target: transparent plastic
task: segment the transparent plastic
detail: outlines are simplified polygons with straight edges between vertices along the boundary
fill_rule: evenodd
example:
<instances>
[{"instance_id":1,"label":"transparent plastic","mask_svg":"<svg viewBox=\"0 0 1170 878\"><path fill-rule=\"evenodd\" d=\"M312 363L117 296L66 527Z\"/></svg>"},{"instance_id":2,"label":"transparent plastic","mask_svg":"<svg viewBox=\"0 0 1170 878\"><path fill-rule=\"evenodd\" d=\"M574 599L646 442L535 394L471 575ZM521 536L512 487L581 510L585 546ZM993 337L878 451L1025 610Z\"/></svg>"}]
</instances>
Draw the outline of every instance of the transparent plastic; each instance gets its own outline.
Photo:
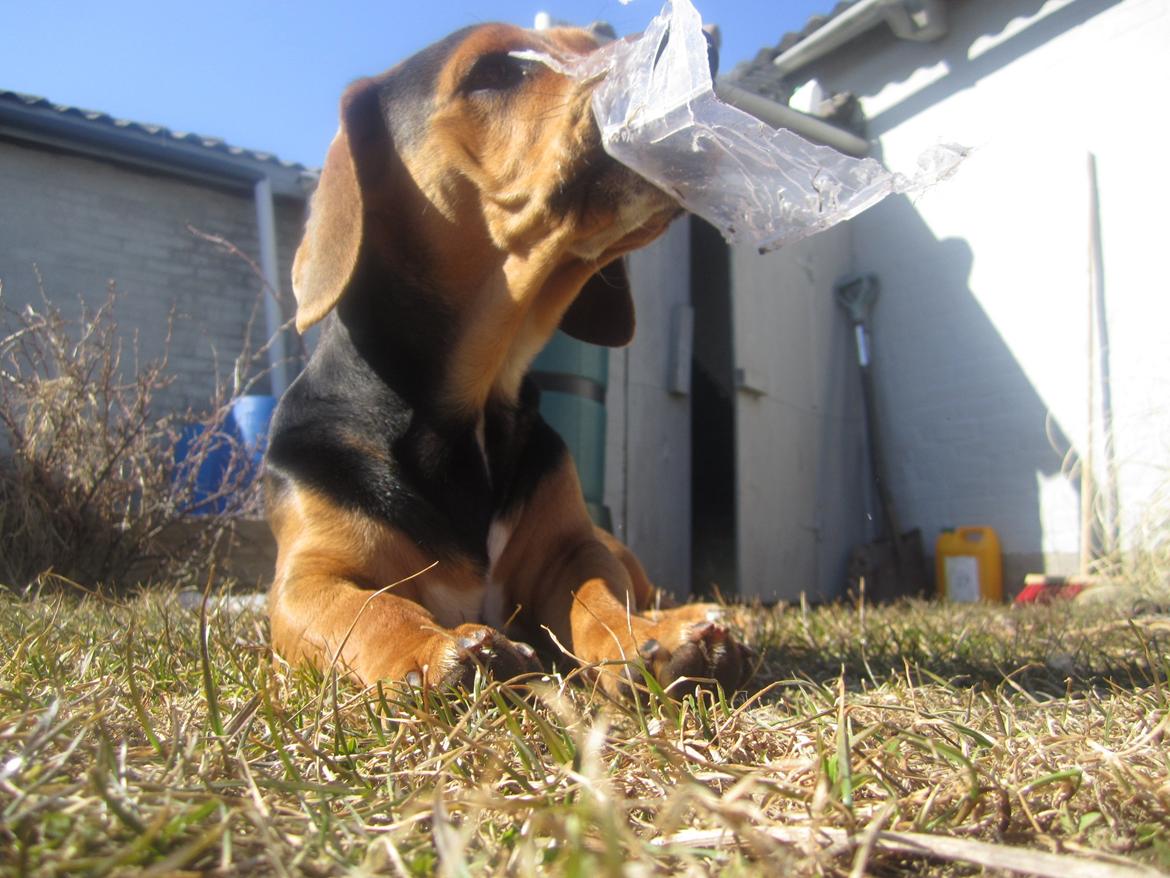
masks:
<instances>
[{"instance_id":1,"label":"transparent plastic","mask_svg":"<svg viewBox=\"0 0 1170 878\"><path fill-rule=\"evenodd\" d=\"M689 0L669 0L640 37L613 42L565 71L582 78L605 77L593 94L593 108L607 152L646 179L675 196L683 207L716 225L730 242L747 242L765 252L816 233L861 212L890 194L920 188L951 174L966 151L959 147L939 146L922 155L914 177L891 173L875 160L851 158L827 146L813 144L787 129L774 129L750 115L720 101L714 93L700 15Z\"/></svg>"}]
</instances>

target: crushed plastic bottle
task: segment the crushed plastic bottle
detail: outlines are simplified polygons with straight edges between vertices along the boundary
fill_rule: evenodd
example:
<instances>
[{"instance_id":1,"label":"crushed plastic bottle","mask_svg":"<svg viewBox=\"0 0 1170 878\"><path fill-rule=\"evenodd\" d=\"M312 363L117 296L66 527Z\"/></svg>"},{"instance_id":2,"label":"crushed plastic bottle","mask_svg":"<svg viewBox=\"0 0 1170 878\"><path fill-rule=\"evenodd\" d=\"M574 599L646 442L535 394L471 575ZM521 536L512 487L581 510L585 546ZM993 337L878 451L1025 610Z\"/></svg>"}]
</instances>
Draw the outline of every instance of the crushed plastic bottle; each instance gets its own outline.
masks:
<instances>
[{"instance_id":1,"label":"crushed plastic bottle","mask_svg":"<svg viewBox=\"0 0 1170 878\"><path fill-rule=\"evenodd\" d=\"M891 193L915 190L951 175L967 151L960 147L938 146L919 157L919 171L912 177L891 173L872 158L857 159L813 143L786 129L775 129L718 99L714 93L700 15L689 0L667 0L661 11L639 38L615 41L565 71L582 78L605 77L593 94L593 108L607 153L676 198L682 206L718 227L730 243L745 242L765 252L816 233L860 213Z\"/></svg>"}]
</instances>

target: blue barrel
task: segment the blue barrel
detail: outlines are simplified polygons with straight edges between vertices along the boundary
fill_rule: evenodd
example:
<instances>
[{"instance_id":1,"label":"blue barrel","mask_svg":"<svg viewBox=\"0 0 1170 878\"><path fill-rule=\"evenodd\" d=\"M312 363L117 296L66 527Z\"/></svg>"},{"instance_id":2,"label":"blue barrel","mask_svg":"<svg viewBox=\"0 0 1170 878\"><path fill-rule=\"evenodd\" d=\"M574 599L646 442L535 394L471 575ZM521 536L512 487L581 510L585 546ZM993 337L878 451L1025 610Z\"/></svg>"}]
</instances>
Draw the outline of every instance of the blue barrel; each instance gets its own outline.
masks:
<instances>
[{"instance_id":1,"label":"blue barrel","mask_svg":"<svg viewBox=\"0 0 1170 878\"><path fill-rule=\"evenodd\" d=\"M179 484L189 484L193 462L188 459L198 451L202 452L198 469L194 474L194 482L188 514L199 515L222 513L231 507L233 498L224 492L225 486L232 485L241 490L249 486L259 473L266 447L268 430L277 400L271 395L245 395L234 401L223 424L208 437L208 427L203 424L186 424L182 428L174 449L174 481Z\"/></svg>"},{"instance_id":2,"label":"blue barrel","mask_svg":"<svg viewBox=\"0 0 1170 878\"><path fill-rule=\"evenodd\" d=\"M608 349L576 340L558 331L534 362L529 375L541 390L540 410L543 417L564 440L574 460L590 516L596 524L611 530L611 517L604 503L606 418L605 401L608 376Z\"/></svg>"},{"instance_id":3,"label":"blue barrel","mask_svg":"<svg viewBox=\"0 0 1170 878\"><path fill-rule=\"evenodd\" d=\"M184 511L193 515L205 515L223 512L227 505L227 497L218 495L227 478L233 455L233 443L230 435L222 431L215 431L207 440L207 427L201 424L184 424L173 450L175 466L173 480L176 485L183 486L191 485L191 493L188 499L189 505ZM192 472L195 461L190 458L199 454L198 471Z\"/></svg>"},{"instance_id":4,"label":"blue barrel","mask_svg":"<svg viewBox=\"0 0 1170 878\"><path fill-rule=\"evenodd\" d=\"M246 395L236 399L231 408L230 420L234 434L248 451L248 465L253 479L259 472L266 448L269 428L278 399L271 395Z\"/></svg>"}]
</instances>

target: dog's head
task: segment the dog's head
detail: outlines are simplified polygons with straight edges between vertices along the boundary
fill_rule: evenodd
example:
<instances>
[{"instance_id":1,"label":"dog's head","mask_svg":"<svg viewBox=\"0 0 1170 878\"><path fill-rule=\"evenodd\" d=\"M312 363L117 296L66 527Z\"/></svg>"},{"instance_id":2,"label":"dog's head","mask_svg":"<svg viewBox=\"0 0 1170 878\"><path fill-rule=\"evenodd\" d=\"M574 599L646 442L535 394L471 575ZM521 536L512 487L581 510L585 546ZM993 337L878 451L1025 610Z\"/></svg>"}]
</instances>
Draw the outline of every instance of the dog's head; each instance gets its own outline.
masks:
<instances>
[{"instance_id":1,"label":"dog's head","mask_svg":"<svg viewBox=\"0 0 1170 878\"><path fill-rule=\"evenodd\" d=\"M536 32L494 23L457 32L385 73L352 84L341 100L341 125L327 155L293 274L298 329L302 331L324 317L346 294L360 266L437 299L454 321L460 362L451 364L451 392L460 405L480 405L498 384L516 384L528 363L558 325L576 338L615 347L631 340L635 316L620 256L657 238L680 210L671 199L604 154L589 102L594 84L559 72L560 66L595 50L599 43L590 31L567 29Z\"/></svg>"}]
</instances>

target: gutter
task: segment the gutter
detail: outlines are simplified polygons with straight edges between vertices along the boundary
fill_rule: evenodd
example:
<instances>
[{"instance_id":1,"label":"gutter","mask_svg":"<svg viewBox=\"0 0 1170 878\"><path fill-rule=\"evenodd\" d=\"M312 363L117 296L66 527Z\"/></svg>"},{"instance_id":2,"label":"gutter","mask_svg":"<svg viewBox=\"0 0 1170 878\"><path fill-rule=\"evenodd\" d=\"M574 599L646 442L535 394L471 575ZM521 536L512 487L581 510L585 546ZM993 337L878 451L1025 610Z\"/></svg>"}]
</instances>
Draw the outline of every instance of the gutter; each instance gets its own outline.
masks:
<instances>
[{"instance_id":1,"label":"gutter","mask_svg":"<svg viewBox=\"0 0 1170 878\"><path fill-rule=\"evenodd\" d=\"M63 114L57 110L0 101L0 137L16 141L29 142L85 156L146 169L171 176L240 191L251 190L255 183L266 177L272 180L274 194L304 200L307 194L301 179L306 176L305 171L245 157L224 154L197 144L185 143L166 135L160 136Z\"/></svg>"},{"instance_id":2,"label":"gutter","mask_svg":"<svg viewBox=\"0 0 1170 878\"><path fill-rule=\"evenodd\" d=\"M721 80L715 84L716 95L725 102L752 115L775 128L787 128L806 138L832 147L850 156L861 157L868 155L870 145L868 141L844 129L837 127L814 116L806 114L742 88L729 82Z\"/></svg>"},{"instance_id":3,"label":"gutter","mask_svg":"<svg viewBox=\"0 0 1170 878\"><path fill-rule=\"evenodd\" d=\"M786 75L822 57L885 21L898 39L922 42L938 40L947 33L945 7L941 0L860 0L775 58L773 63L781 75Z\"/></svg>"},{"instance_id":4,"label":"gutter","mask_svg":"<svg viewBox=\"0 0 1170 878\"><path fill-rule=\"evenodd\" d=\"M276 229L273 190L270 178L265 177L254 185L254 198L257 214L257 228L260 253L260 265L264 282L263 297L271 395L280 399L288 385L287 362L284 327L285 319L279 296L281 288L278 265Z\"/></svg>"}]
</instances>

